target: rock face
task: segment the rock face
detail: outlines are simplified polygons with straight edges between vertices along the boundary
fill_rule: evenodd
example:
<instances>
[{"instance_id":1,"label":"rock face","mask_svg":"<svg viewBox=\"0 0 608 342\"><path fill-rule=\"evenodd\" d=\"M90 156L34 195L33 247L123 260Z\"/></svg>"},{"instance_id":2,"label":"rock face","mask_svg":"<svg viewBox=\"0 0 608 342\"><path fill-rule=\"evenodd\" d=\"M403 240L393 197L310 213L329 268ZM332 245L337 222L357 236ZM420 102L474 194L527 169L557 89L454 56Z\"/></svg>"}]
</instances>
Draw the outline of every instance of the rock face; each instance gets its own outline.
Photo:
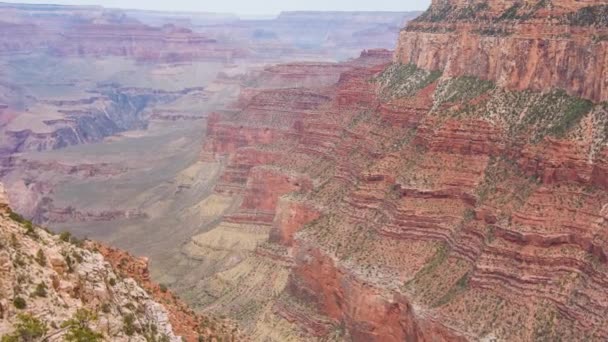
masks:
<instances>
[{"instance_id":1,"label":"rock face","mask_svg":"<svg viewBox=\"0 0 608 342\"><path fill-rule=\"evenodd\" d=\"M0 335L4 338L30 338L57 341L74 334L88 334L87 341L147 341L151 339L166 341L198 341L199 337L232 340L238 339L238 331L221 322L215 322L196 314L169 291L150 281L146 260L139 260L123 252L88 242L84 245L68 235L53 235L27 221L10 210L3 189L0 184L0 290Z\"/></svg>"},{"instance_id":2,"label":"rock face","mask_svg":"<svg viewBox=\"0 0 608 342\"><path fill-rule=\"evenodd\" d=\"M233 112L214 114L202 155L228 161L215 192L240 199L249 213L264 213L266 221L253 214L237 221L228 213L212 230L194 239L200 251L220 251L222 238L231 238L238 232L249 239L247 245L230 244L231 263L223 262L210 252L196 254L218 268L203 278L214 298L207 297L207 309L239 318L247 332L258 340L310 340L341 339L358 341L549 340L605 340L608 336L606 328L607 226L607 135L606 72L605 5L597 1L495 1L434 1L429 11L403 29L394 59L380 51L365 52L359 59L324 68L341 72L332 85L324 75L316 88L313 81L321 65L272 67L242 95ZM305 88L286 89L276 80L302 79L307 67L312 69ZM285 186L296 176L311 184L302 188ZM271 285L255 280L268 279Z\"/></svg>"},{"instance_id":3,"label":"rock face","mask_svg":"<svg viewBox=\"0 0 608 342\"><path fill-rule=\"evenodd\" d=\"M494 81L499 85L514 90L532 89L541 91L556 88L564 89L570 94L598 101L608 101L608 80L604 77L608 66L608 26L606 19L608 8L604 1L574 1L568 0L538 1L448 1L437 0L432 3L431 8L401 32L395 59L403 63L411 63L428 70L443 70L446 76L460 76L467 75Z\"/></svg>"},{"instance_id":4,"label":"rock face","mask_svg":"<svg viewBox=\"0 0 608 342\"><path fill-rule=\"evenodd\" d=\"M156 284L151 280L148 265L148 259L135 257L124 251L109 247L99 243L91 243L92 248L99 251L104 257L117 271L121 276L135 279L140 286L151 295L154 300L162 303L168 314L168 319L176 334L188 341L211 340L218 339L232 341L241 339L237 328L229 322L206 317L196 313L185 303L163 285Z\"/></svg>"}]
</instances>

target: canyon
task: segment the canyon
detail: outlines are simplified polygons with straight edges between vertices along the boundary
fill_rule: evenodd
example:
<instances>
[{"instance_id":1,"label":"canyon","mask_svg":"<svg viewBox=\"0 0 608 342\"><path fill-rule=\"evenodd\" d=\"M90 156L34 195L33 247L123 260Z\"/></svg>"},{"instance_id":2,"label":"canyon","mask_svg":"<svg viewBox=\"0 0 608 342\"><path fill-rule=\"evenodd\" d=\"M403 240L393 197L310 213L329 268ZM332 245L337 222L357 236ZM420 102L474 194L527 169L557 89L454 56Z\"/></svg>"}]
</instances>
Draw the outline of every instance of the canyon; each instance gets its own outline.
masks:
<instances>
[{"instance_id":1,"label":"canyon","mask_svg":"<svg viewBox=\"0 0 608 342\"><path fill-rule=\"evenodd\" d=\"M383 50L366 50L358 59L333 65L292 64L285 68L270 67L254 85L242 93L233 110L213 113L208 120L202 159L226 162L215 189L215 196L237 198L239 202L206 232L193 238L182 251L201 264L197 287L174 283L177 289L207 310L235 317L255 339L292 340L412 341L497 340L605 340L606 234L606 80L606 5L601 2L546 1L512 2L472 1L434 1L429 10L402 29L394 56ZM308 75L307 85L294 87L292 79Z\"/></svg>"},{"instance_id":2,"label":"canyon","mask_svg":"<svg viewBox=\"0 0 608 342\"><path fill-rule=\"evenodd\" d=\"M486 0L433 0L430 8L397 32L389 28L362 28L366 22L384 21L395 26L387 13L371 19L352 14L285 13L271 23L236 22L233 17L213 17L214 26L204 31L206 17L188 19L184 28L142 29L147 25L165 25L178 14L129 13L139 24L120 16L136 37L150 37L154 51L163 52L164 44L181 47L177 55L151 55L138 48L126 51L114 42L116 31L82 31L83 45L50 51L71 58L87 59L131 70L127 77L104 74L86 98L47 101L36 105L61 107L54 118L45 118L37 134L19 134L20 119L32 96L16 96L25 85L3 87L3 143L2 178L18 211L57 230L68 230L150 258L150 272L130 268L130 275L163 284L203 315L231 318L248 339L264 341L602 341L608 339L607 318L608 134L608 5L599 0L502 1ZM313 15L321 28L326 21L345 23L320 45L308 46L318 38L316 28L306 40L297 41L300 28L280 44L274 39L290 29L286 23L307 21ZM218 26L231 28L234 37L244 37L248 31L264 42L245 49L223 44ZM187 41L196 40L196 49L217 43L228 49L236 48L224 60L211 53L193 52ZM112 261L124 253L101 245L98 250ZM205 83L200 75L189 80L192 70L206 70L216 67ZM96 126L107 111L117 114L113 124ZM49 122L69 126L74 133L49 130ZM97 46L87 47L91 35L109 35ZM23 72L11 58L3 72ZM18 52L39 46L34 41L23 46L11 43ZM394 31L395 51L382 37ZM333 59L328 60L327 50L341 44ZM358 58L342 59L357 49Z\"/></svg>"}]
</instances>

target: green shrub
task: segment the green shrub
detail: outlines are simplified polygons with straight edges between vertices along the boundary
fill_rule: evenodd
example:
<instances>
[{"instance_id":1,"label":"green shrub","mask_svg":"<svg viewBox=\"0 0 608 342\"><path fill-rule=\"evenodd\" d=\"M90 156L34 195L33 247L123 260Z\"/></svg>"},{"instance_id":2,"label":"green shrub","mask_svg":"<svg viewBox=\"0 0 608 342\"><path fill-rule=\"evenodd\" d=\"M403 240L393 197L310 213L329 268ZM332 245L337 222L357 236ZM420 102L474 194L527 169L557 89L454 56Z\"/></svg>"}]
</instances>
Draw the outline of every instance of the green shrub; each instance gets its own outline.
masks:
<instances>
[{"instance_id":1,"label":"green shrub","mask_svg":"<svg viewBox=\"0 0 608 342\"><path fill-rule=\"evenodd\" d=\"M550 129L549 134L559 137L563 136L572 128L577 125L584 116L591 111L593 107L593 103L591 101L583 99L570 97L570 102L565 109L562 117L558 121L555 126Z\"/></svg>"},{"instance_id":2,"label":"green shrub","mask_svg":"<svg viewBox=\"0 0 608 342\"><path fill-rule=\"evenodd\" d=\"M31 224L31 222L19 214L11 210L9 213L9 218L16 222L21 224L25 224L27 223Z\"/></svg>"},{"instance_id":3,"label":"green shrub","mask_svg":"<svg viewBox=\"0 0 608 342\"><path fill-rule=\"evenodd\" d=\"M464 220L468 222L468 221L472 221L475 217L476 215L475 210L471 209L472 208L467 208L464 213Z\"/></svg>"},{"instance_id":4,"label":"green shrub","mask_svg":"<svg viewBox=\"0 0 608 342\"><path fill-rule=\"evenodd\" d=\"M35 259L37 263L41 266L46 266L46 257L42 249L39 249L36 255L36 259Z\"/></svg>"},{"instance_id":5,"label":"green shrub","mask_svg":"<svg viewBox=\"0 0 608 342\"><path fill-rule=\"evenodd\" d=\"M102 303L101 309L103 313L107 313L106 314L111 312L111 308L109 303L104 303L103 305Z\"/></svg>"},{"instance_id":6,"label":"green shrub","mask_svg":"<svg viewBox=\"0 0 608 342\"><path fill-rule=\"evenodd\" d=\"M448 303L457 296L467 290L469 286L470 275L467 271L445 294L445 295L438 299L436 303L435 302L433 306L437 307L442 306Z\"/></svg>"},{"instance_id":7,"label":"green shrub","mask_svg":"<svg viewBox=\"0 0 608 342\"><path fill-rule=\"evenodd\" d=\"M161 292L166 293L168 290L167 286L163 284L161 284L159 285Z\"/></svg>"},{"instance_id":8,"label":"green shrub","mask_svg":"<svg viewBox=\"0 0 608 342\"><path fill-rule=\"evenodd\" d=\"M114 287L116 284L116 279L114 278L110 278L109 281L108 280L110 286Z\"/></svg>"},{"instance_id":9,"label":"green shrub","mask_svg":"<svg viewBox=\"0 0 608 342\"><path fill-rule=\"evenodd\" d=\"M34 293L34 294L39 297L47 297L47 285L42 282L36 286L36 289Z\"/></svg>"},{"instance_id":10,"label":"green shrub","mask_svg":"<svg viewBox=\"0 0 608 342\"><path fill-rule=\"evenodd\" d=\"M33 223L22 216L16 212L10 211L9 214L10 219L22 225L26 228L26 234L33 237L37 237L37 235L35 231Z\"/></svg>"},{"instance_id":11,"label":"green shrub","mask_svg":"<svg viewBox=\"0 0 608 342\"><path fill-rule=\"evenodd\" d=\"M16 254L15 259L14 257L13 263L15 267L22 267L26 265L26 261L22 258L21 254Z\"/></svg>"},{"instance_id":12,"label":"green shrub","mask_svg":"<svg viewBox=\"0 0 608 342\"><path fill-rule=\"evenodd\" d=\"M545 136L550 135L556 137L562 137L567 134L570 130L579 124L582 118L592 110L593 104L591 101L568 95L564 90L557 90L547 94L544 94L534 102L527 106L527 114L520 123L521 128L531 128L537 132L534 137L533 141L539 141Z\"/></svg>"},{"instance_id":13,"label":"green shrub","mask_svg":"<svg viewBox=\"0 0 608 342\"><path fill-rule=\"evenodd\" d=\"M70 242L72 237L71 233L66 231L65 231L60 234L60 239L65 242Z\"/></svg>"},{"instance_id":14,"label":"green shrub","mask_svg":"<svg viewBox=\"0 0 608 342\"><path fill-rule=\"evenodd\" d=\"M13 305L18 309L22 310L26 308L27 306L27 304L24 298L18 296L13 299Z\"/></svg>"},{"instance_id":15,"label":"green shrub","mask_svg":"<svg viewBox=\"0 0 608 342\"><path fill-rule=\"evenodd\" d=\"M123 331L127 336L131 336L136 333L135 321L135 317L132 313L125 315L123 318Z\"/></svg>"},{"instance_id":16,"label":"green shrub","mask_svg":"<svg viewBox=\"0 0 608 342\"><path fill-rule=\"evenodd\" d=\"M20 245L16 235L13 233L11 233L10 238L10 243L13 248L18 248Z\"/></svg>"},{"instance_id":17,"label":"green shrub","mask_svg":"<svg viewBox=\"0 0 608 342\"><path fill-rule=\"evenodd\" d=\"M45 323L29 314L18 314L18 320L15 324L15 332L9 335L3 336L1 341L4 342L37 341L44 337L48 330Z\"/></svg>"},{"instance_id":18,"label":"green shrub","mask_svg":"<svg viewBox=\"0 0 608 342\"><path fill-rule=\"evenodd\" d=\"M68 330L64 337L64 340L70 342L99 342L103 340L103 334L93 331L89 326L90 322L97 320L97 316L92 312L85 309L78 309L72 318L61 325Z\"/></svg>"}]
</instances>

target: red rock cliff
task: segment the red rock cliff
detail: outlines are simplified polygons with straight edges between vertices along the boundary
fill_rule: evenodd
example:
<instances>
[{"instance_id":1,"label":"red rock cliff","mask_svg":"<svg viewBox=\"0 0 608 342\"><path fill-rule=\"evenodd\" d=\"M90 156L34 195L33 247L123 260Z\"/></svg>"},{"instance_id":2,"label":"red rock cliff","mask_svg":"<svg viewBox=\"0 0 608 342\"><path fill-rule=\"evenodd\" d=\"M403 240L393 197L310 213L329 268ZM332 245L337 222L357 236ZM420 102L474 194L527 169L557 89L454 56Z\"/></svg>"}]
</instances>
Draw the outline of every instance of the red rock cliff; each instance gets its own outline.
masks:
<instances>
[{"instance_id":1,"label":"red rock cliff","mask_svg":"<svg viewBox=\"0 0 608 342\"><path fill-rule=\"evenodd\" d=\"M395 60L404 63L411 63L428 70L443 70L446 76L457 76L468 75L494 81L499 85L516 90L532 89L541 91L559 87L570 94L598 101L608 100L608 79L605 75L608 67L608 5L602 0L575 1L569 0L539 1L497 1L435 0L429 10L406 27L400 34Z\"/></svg>"}]
</instances>

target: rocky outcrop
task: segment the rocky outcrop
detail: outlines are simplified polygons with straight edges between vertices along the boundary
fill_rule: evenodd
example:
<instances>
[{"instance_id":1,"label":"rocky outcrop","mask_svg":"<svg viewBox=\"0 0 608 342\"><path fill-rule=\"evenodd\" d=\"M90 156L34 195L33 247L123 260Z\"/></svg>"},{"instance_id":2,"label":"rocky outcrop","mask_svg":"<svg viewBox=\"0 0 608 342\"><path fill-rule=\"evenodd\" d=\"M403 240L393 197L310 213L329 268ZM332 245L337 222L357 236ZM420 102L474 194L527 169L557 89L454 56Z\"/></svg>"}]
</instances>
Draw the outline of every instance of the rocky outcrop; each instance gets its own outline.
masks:
<instances>
[{"instance_id":1,"label":"rocky outcrop","mask_svg":"<svg viewBox=\"0 0 608 342\"><path fill-rule=\"evenodd\" d=\"M0 184L0 234L1 238L0 253L0 334L5 338L29 338L55 340L77 335L91 341L146 341L150 339L168 341L198 341L200 337L208 339L220 338L232 341L239 338L238 330L225 323L197 315L167 289L151 282L146 259L138 259L124 252L88 241L84 243L66 233L60 235L53 235L11 211L3 189Z\"/></svg>"},{"instance_id":2,"label":"rocky outcrop","mask_svg":"<svg viewBox=\"0 0 608 342\"><path fill-rule=\"evenodd\" d=\"M229 322L206 317L196 313L185 303L163 285L156 284L151 280L148 266L149 262L147 258L138 258L126 252L98 243L93 242L90 247L99 251L104 257L117 271L123 277L132 278L153 297L155 301L162 303L165 308L168 312L169 320L174 329L175 333L183 337L186 341L213 340L215 339L232 341L240 339L238 329L234 325Z\"/></svg>"},{"instance_id":3,"label":"rocky outcrop","mask_svg":"<svg viewBox=\"0 0 608 342\"><path fill-rule=\"evenodd\" d=\"M100 254L74 245L31 225L11 212L4 211L0 231L2 239L0 285L3 294L0 298L2 321L0 331L3 336L34 334L33 338L59 339L68 334L76 334L77 326L70 323L72 319L80 320L83 331L96 336L97 340L145 340L145 336L153 336L173 341L179 341L168 318L168 314L163 305L157 302L131 278L121 278ZM25 319L34 322L26 328L21 324ZM22 329L34 329L28 332Z\"/></svg>"},{"instance_id":4,"label":"rocky outcrop","mask_svg":"<svg viewBox=\"0 0 608 342\"><path fill-rule=\"evenodd\" d=\"M431 8L401 31L395 60L402 63L411 63L428 70L443 70L445 75L450 77L467 75L494 81L499 85L514 90L532 89L541 91L556 88L565 89L569 94L597 101L608 101L608 84L606 79L608 42L605 38L608 32L605 21L606 5L604 1L572 1L568 0L550 1L433 1Z\"/></svg>"}]
</instances>

